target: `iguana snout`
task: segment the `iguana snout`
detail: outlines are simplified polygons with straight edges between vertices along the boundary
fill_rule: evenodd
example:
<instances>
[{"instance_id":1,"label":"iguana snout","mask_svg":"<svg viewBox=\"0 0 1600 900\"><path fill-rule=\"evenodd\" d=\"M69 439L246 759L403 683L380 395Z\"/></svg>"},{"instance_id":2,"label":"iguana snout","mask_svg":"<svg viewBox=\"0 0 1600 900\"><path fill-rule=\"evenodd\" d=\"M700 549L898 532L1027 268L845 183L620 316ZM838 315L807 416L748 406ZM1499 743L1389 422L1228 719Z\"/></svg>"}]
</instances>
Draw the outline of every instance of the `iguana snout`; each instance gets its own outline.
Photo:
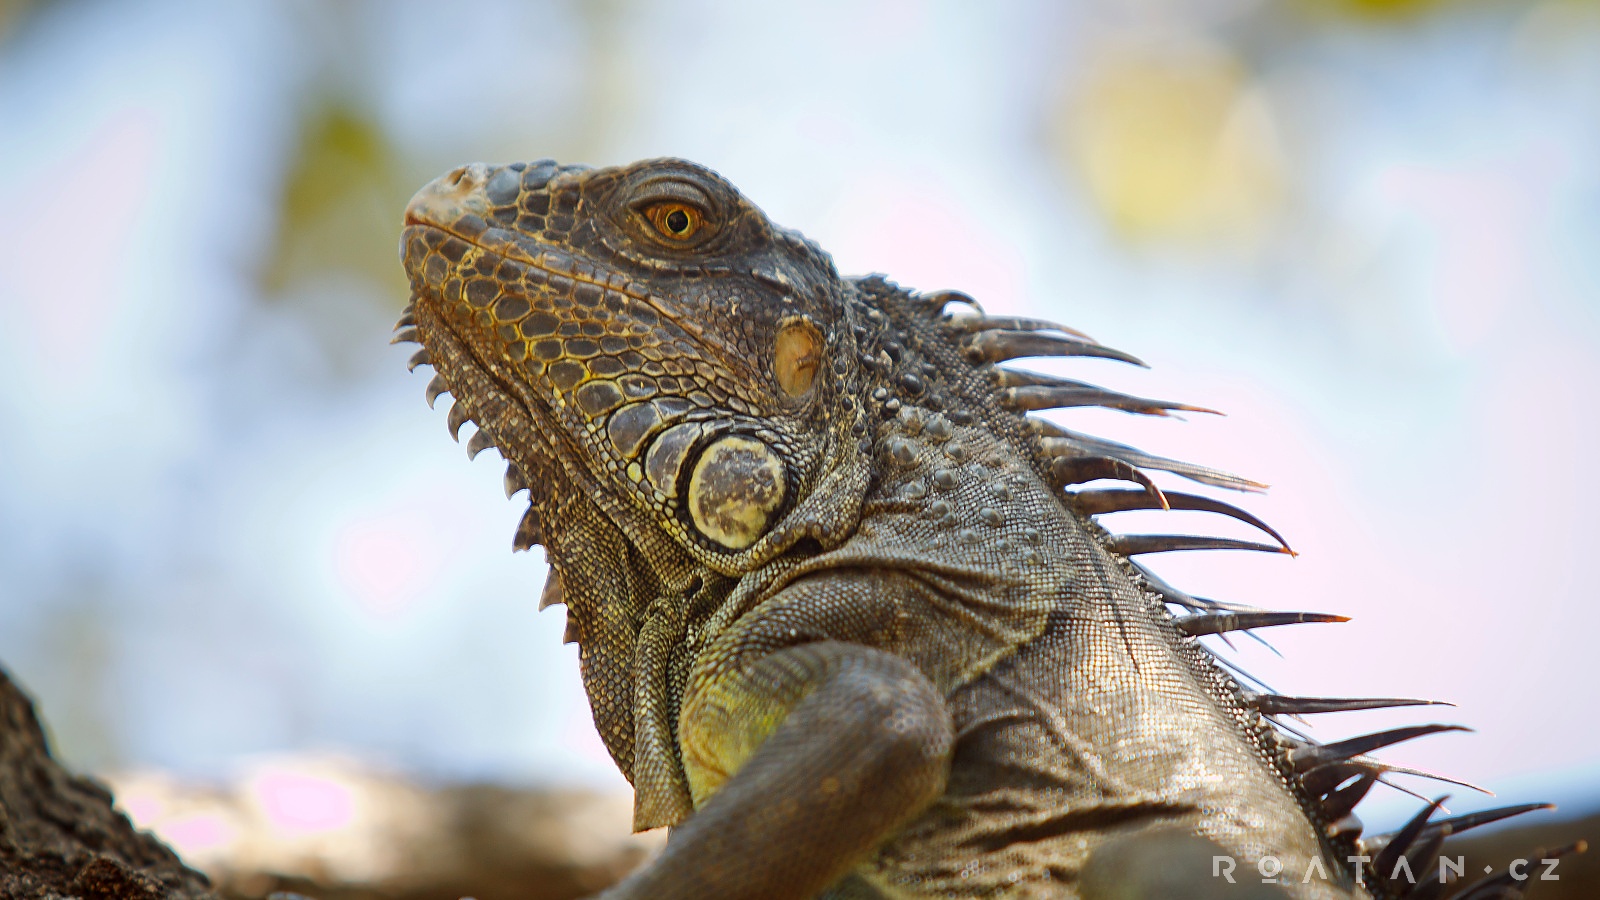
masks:
<instances>
[{"instance_id":1,"label":"iguana snout","mask_svg":"<svg viewBox=\"0 0 1600 900\"><path fill-rule=\"evenodd\" d=\"M830 258L795 234L779 229L720 176L692 163L667 159L602 170L540 162L458 167L422 188L407 206L401 253L415 293L414 326L440 375L429 396L445 391L473 398L451 412L480 426L479 447L496 446L525 476L599 488L635 517L623 530L662 529L710 567L729 574L757 564L797 538L778 527L808 494L807 487L857 453L858 435L839 453L840 417L860 417L843 388L855 366L852 331L840 325L845 302Z\"/></svg>"}]
</instances>

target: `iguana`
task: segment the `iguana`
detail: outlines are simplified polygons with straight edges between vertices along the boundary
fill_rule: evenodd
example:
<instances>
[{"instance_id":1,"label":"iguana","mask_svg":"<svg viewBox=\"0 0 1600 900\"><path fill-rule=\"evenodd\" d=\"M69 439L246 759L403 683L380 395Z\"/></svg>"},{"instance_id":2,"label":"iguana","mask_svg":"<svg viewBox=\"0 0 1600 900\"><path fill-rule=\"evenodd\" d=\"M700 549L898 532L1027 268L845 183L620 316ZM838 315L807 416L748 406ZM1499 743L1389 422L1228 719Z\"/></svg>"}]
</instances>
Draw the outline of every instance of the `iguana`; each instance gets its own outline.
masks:
<instances>
[{"instance_id":1,"label":"iguana","mask_svg":"<svg viewBox=\"0 0 1600 900\"><path fill-rule=\"evenodd\" d=\"M423 345L410 362L436 368L426 399L450 392L449 430L476 423L469 454L494 446L507 461L506 490L531 496L514 547L545 546L551 568L541 607L564 602L597 729L636 791L635 829L673 828L660 857L603 895L610 898L1103 897L1105 858L1121 861L1110 882L1193 859L1177 883L1221 884L1211 856L1233 858L1244 872L1271 856L1295 898L1437 896L1439 844L1447 834L1538 807L1529 805L1436 820L1434 803L1393 836L1362 838L1352 807L1393 768L1366 756L1381 746L1453 728L1426 724L1322 745L1285 731L1284 716L1425 702L1296 698L1248 690L1197 637L1342 616L1264 611L1193 597L1163 582L1138 561L1144 553L1212 548L1288 551L1278 534L1251 514L1214 498L1159 488L1145 470L1161 470L1221 488L1259 489L1254 482L1069 430L1029 412L1088 405L1155 415L1191 408L1001 364L1024 357L1094 357L1143 364L1066 326L987 314L960 292L913 293L879 276L843 277L819 247L773 222L712 170L665 158L609 169L540 162L459 167L423 188L407 206L401 251L413 292L394 339ZM1212 537L1110 534L1096 517L1149 509L1202 510L1238 518L1273 539L1271 544ZM1463 898L1497 897L1515 882L1503 874L1464 891Z\"/></svg>"}]
</instances>

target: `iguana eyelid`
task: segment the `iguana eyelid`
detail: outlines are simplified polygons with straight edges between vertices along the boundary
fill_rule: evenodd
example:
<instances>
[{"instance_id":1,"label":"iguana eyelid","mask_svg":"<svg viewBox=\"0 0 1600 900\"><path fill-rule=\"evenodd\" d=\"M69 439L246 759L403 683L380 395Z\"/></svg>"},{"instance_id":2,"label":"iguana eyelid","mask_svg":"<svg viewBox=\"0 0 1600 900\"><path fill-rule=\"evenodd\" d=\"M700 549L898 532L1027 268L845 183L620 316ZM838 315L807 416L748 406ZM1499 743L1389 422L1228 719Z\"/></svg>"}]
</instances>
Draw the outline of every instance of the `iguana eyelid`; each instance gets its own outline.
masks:
<instances>
[{"instance_id":1,"label":"iguana eyelid","mask_svg":"<svg viewBox=\"0 0 1600 900\"><path fill-rule=\"evenodd\" d=\"M720 224L715 205L701 187L681 178L667 177L650 180L632 187L628 207L636 223L652 238L668 246L678 248L691 247L703 242L716 233ZM660 234L650 216L648 210L662 204L681 204L697 212L699 217L698 230L688 238L676 239Z\"/></svg>"}]
</instances>

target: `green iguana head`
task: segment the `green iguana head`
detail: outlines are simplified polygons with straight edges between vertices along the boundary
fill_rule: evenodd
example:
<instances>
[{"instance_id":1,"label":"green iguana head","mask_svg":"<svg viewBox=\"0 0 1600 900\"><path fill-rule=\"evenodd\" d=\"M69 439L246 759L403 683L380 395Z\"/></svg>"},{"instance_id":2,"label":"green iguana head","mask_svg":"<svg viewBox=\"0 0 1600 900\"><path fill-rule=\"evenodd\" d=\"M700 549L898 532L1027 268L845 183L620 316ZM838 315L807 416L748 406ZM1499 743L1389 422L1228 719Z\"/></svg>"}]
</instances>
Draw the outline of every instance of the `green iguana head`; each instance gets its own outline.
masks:
<instances>
[{"instance_id":1,"label":"green iguana head","mask_svg":"<svg viewBox=\"0 0 1600 900\"><path fill-rule=\"evenodd\" d=\"M746 571L802 539L834 542L854 523L849 501L814 489L824 481L853 477L864 424L848 382L854 370L846 291L828 256L796 234L777 227L715 172L666 158L606 170L540 163L460 167L424 187L407 206L402 251L415 295L414 326L442 380L432 390L452 390L461 414L480 425L474 449L493 445L533 483L536 507L550 487L588 492L634 544L644 544L644 530L663 531L701 565L728 575Z\"/></svg>"}]
</instances>

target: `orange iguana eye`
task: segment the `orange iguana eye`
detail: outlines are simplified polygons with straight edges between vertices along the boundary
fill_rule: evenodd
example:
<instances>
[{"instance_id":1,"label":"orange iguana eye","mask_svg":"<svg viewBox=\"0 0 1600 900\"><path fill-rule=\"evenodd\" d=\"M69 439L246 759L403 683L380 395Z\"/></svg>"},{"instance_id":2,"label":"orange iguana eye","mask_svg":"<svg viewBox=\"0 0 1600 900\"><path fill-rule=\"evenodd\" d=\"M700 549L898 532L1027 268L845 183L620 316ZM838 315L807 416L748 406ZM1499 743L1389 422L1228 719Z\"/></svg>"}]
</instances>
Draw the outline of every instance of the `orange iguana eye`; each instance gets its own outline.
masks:
<instances>
[{"instance_id":1,"label":"orange iguana eye","mask_svg":"<svg viewBox=\"0 0 1600 900\"><path fill-rule=\"evenodd\" d=\"M698 209L686 204L677 202L665 202L652 205L644 211L647 217L662 236L673 241L685 241L693 237L703 225L703 219Z\"/></svg>"}]
</instances>

